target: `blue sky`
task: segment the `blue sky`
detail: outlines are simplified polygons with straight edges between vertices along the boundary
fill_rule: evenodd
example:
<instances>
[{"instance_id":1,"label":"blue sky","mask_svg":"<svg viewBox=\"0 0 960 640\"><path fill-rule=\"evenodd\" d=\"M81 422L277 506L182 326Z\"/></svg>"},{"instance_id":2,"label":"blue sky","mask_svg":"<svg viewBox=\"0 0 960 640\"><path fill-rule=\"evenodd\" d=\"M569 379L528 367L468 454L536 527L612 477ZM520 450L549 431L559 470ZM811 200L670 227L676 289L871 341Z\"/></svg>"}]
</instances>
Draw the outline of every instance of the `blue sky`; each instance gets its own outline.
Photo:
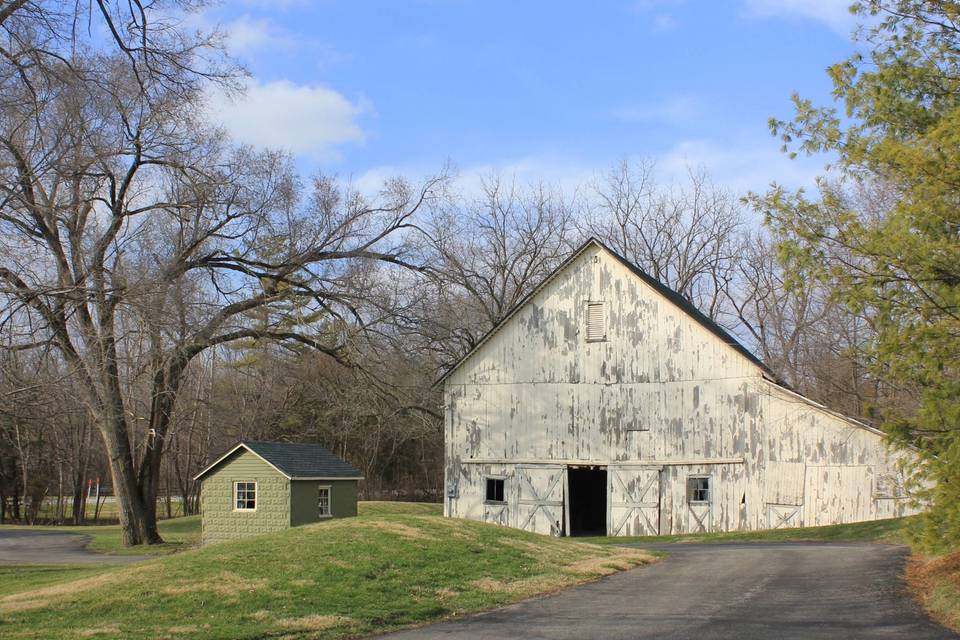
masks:
<instances>
[{"instance_id":1,"label":"blue sky","mask_svg":"<svg viewBox=\"0 0 960 640\"><path fill-rule=\"evenodd\" d=\"M303 168L339 174L363 184L397 173L414 177L437 171L449 160L466 178L496 171L527 181L543 180L566 187L587 180L623 157L654 159L665 181L680 175L687 164L705 166L717 180L736 190L761 189L773 179L793 186L809 184L823 160L788 161L767 131L767 118L791 114L789 96L795 91L825 103L831 86L823 70L853 51L849 35L855 24L845 9L850 0L637 0L592 2L463 0L353 1L244 0L224 3L201 18L224 25L232 51L253 73L246 99L237 105L216 100L215 115L239 140L286 147L296 154Z\"/></svg>"}]
</instances>

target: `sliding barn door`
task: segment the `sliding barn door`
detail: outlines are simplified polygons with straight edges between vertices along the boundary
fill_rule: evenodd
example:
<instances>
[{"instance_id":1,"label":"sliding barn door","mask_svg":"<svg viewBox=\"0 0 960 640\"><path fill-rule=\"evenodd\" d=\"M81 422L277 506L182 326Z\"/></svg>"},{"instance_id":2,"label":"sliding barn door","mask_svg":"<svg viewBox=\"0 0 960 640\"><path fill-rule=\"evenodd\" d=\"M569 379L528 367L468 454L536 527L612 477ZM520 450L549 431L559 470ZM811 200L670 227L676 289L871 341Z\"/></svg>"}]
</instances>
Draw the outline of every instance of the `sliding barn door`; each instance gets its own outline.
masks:
<instances>
[{"instance_id":1,"label":"sliding barn door","mask_svg":"<svg viewBox=\"0 0 960 640\"><path fill-rule=\"evenodd\" d=\"M566 479L566 467L557 465L516 466L517 501L516 514L516 528L543 534L559 536L564 534L564 503Z\"/></svg>"},{"instance_id":2,"label":"sliding barn door","mask_svg":"<svg viewBox=\"0 0 960 640\"><path fill-rule=\"evenodd\" d=\"M660 506L660 468L620 465L610 465L608 469L608 514L607 531L609 536L642 536L659 534Z\"/></svg>"}]
</instances>

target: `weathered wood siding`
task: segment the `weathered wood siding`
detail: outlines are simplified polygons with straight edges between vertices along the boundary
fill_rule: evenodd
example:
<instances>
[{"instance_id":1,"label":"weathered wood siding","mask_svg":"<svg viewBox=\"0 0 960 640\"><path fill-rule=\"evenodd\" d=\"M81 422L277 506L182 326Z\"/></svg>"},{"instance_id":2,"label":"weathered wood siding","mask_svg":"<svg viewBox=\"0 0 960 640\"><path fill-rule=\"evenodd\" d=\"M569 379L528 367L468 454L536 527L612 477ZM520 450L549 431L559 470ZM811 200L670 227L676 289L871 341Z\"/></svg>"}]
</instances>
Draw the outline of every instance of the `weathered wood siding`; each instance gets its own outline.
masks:
<instances>
[{"instance_id":1,"label":"weathered wood siding","mask_svg":"<svg viewBox=\"0 0 960 640\"><path fill-rule=\"evenodd\" d=\"M445 381L447 516L493 520L550 534L545 505L528 522L529 498L521 503L522 483L516 466L579 463L659 466L659 528L661 533L825 524L895 516L910 510L902 496L882 495L879 486L896 486L896 454L889 453L881 436L815 406L765 380L760 368L647 284L601 247L593 244L554 277ZM708 508L686 503L686 477L708 474L714 495ZM606 341L586 341L587 302L605 303ZM507 505L484 505L484 478L491 473L505 476ZM628 514L619 534L624 535L649 527L639 513ZM615 527L626 512L624 506L609 515Z\"/></svg>"}]
</instances>

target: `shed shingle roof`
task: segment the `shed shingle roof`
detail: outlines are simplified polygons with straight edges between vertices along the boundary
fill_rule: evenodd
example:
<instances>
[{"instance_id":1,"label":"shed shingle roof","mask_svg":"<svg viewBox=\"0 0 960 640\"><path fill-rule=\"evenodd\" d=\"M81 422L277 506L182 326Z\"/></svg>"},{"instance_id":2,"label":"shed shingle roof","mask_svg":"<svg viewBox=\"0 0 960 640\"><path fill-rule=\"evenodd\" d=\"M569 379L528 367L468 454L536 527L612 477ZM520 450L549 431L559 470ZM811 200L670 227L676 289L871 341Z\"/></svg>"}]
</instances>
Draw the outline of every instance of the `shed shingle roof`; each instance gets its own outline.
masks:
<instances>
[{"instance_id":1,"label":"shed shingle roof","mask_svg":"<svg viewBox=\"0 0 960 640\"><path fill-rule=\"evenodd\" d=\"M290 479L362 479L362 473L320 445L309 443L298 443L243 441L237 445L197 475L196 478L200 478L218 466L240 448L245 448L264 460Z\"/></svg>"}]
</instances>

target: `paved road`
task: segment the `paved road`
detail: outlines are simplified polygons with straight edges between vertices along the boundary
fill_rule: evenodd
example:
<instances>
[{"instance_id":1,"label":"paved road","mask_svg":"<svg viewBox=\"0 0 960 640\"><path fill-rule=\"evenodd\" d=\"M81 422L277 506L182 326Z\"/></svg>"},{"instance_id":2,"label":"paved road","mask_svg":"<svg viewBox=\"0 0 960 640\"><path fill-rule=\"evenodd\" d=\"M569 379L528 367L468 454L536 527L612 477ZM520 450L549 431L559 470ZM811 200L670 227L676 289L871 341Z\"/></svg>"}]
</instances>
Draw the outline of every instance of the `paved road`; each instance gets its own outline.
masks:
<instances>
[{"instance_id":1,"label":"paved road","mask_svg":"<svg viewBox=\"0 0 960 640\"><path fill-rule=\"evenodd\" d=\"M387 636L394 640L476 640L518 638L562 640L619 639L719 640L822 639L838 640L871 639L937 640L958 637L926 618L912 603L899 580L907 550L894 546L866 544L753 543L745 544L688 544L653 546L671 554L663 561L548 597L531 600L496 611Z\"/></svg>"},{"instance_id":2,"label":"paved road","mask_svg":"<svg viewBox=\"0 0 960 640\"><path fill-rule=\"evenodd\" d=\"M0 530L0 564L115 564L132 562L147 559L143 556L117 556L94 553L87 550L86 546L90 540L90 536L47 531L13 529Z\"/></svg>"}]
</instances>

